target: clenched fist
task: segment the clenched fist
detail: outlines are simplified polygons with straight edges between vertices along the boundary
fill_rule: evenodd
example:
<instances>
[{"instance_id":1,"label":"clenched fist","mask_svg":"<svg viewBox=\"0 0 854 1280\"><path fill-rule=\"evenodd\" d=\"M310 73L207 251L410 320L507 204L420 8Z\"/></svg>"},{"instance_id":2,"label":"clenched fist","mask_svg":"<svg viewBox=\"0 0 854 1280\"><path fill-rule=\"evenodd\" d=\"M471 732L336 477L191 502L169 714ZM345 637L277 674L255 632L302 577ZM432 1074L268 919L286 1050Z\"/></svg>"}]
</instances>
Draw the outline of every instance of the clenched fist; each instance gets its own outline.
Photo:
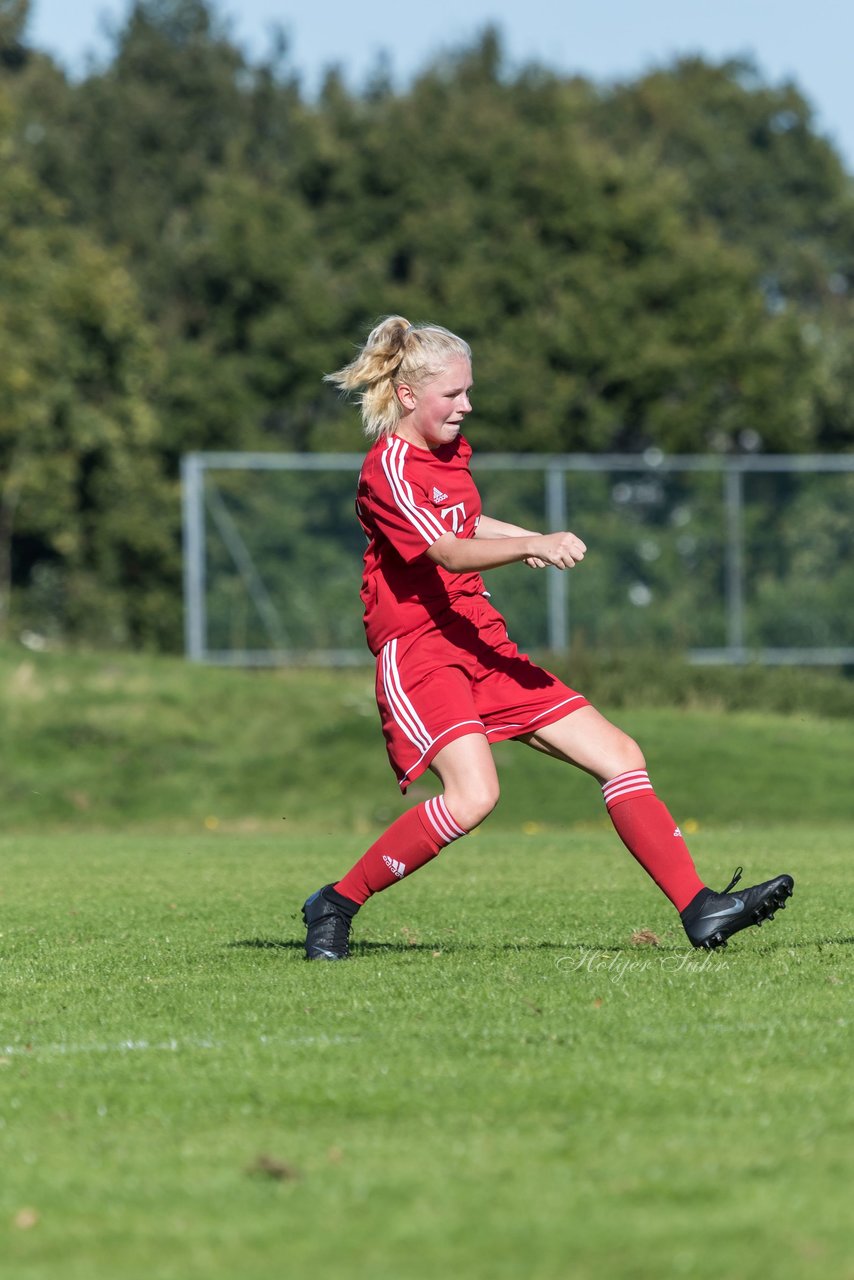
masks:
<instances>
[{"instance_id":1,"label":"clenched fist","mask_svg":"<svg viewBox=\"0 0 854 1280\"><path fill-rule=\"evenodd\" d=\"M572 568L583 559L587 549L583 541L571 532L564 531L543 535L537 535L532 541L528 555L524 561L531 567L546 567L550 565L561 569Z\"/></svg>"}]
</instances>

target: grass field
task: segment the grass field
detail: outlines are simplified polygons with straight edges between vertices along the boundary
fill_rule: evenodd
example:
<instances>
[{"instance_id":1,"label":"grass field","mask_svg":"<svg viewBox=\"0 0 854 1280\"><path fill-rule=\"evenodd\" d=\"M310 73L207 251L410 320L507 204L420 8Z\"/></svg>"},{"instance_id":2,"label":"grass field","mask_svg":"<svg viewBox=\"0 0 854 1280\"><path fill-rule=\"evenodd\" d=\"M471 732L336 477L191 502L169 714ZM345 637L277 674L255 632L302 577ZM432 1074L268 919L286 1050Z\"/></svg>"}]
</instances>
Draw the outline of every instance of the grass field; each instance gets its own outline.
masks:
<instances>
[{"instance_id":1,"label":"grass field","mask_svg":"<svg viewBox=\"0 0 854 1280\"><path fill-rule=\"evenodd\" d=\"M370 670L246 672L196 668L176 659L88 654L38 654L0 647L0 808L4 830L203 829L206 821L286 832L294 827L313 832L374 831L409 805L397 793L382 744ZM654 783L681 820L720 824L804 821L854 822L850 767L854 745L854 683L805 672L683 670L660 656L656 668L579 680L577 686L608 711L634 688L649 688L669 670L682 683L680 705L631 703L613 714L643 744ZM489 824L517 829L527 820L562 829L570 822L603 823L601 798L589 780L514 743L498 747L503 789L501 804Z\"/></svg>"},{"instance_id":2,"label":"grass field","mask_svg":"<svg viewBox=\"0 0 854 1280\"><path fill-rule=\"evenodd\" d=\"M516 747L501 754L506 797L490 824L369 905L356 921L354 957L347 965L305 964L299 906L306 893L347 867L397 800L372 720L363 714L364 674L247 678L223 672L187 672L151 661L54 660L6 670L4 788L15 820L0 839L0 1272L11 1280L222 1280L303 1274L354 1280L443 1277L640 1280L663 1276L844 1280L854 1276L850 1199L854 1142L850 857L854 834L850 780L854 728L848 720L754 710L726 716L713 706L639 709L619 718L648 742L654 779L694 830L690 838L702 875L720 888L738 862L754 880L786 869L796 877L795 899L772 925L740 935L723 954L690 951L674 914L609 830L591 783ZM340 736L306 714L319 695L341 700ZM213 725L235 724L231 747L209 743ZM632 941L637 930L653 931L659 946Z\"/></svg>"}]
</instances>

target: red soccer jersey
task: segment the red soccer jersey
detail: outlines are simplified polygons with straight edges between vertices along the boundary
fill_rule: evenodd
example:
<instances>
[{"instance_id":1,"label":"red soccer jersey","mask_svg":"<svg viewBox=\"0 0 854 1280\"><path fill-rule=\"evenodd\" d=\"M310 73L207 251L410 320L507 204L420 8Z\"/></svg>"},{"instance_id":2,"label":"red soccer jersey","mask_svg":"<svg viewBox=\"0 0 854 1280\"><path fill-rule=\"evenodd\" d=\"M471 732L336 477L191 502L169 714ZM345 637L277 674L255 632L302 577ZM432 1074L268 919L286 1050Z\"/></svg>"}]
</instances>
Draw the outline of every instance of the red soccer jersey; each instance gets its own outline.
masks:
<instances>
[{"instance_id":1,"label":"red soccer jersey","mask_svg":"<svg viewBox=\"0 0 854 1280\"><path fill-rule=\"evenodd\" d=\"M481 515L481 499L469 470L471 447L461 435L452 443L433 450L422 449L395 435L378 440L367 455L358 481L356 511L368 538L361 594L368 645L375 655L391 639L405 635L431 621L440 626L455 598L485 593L484 584L479 572L449 573L433 562L424 552L448 531L460 538L473 538Z\"/></svg>"}]
</instances>

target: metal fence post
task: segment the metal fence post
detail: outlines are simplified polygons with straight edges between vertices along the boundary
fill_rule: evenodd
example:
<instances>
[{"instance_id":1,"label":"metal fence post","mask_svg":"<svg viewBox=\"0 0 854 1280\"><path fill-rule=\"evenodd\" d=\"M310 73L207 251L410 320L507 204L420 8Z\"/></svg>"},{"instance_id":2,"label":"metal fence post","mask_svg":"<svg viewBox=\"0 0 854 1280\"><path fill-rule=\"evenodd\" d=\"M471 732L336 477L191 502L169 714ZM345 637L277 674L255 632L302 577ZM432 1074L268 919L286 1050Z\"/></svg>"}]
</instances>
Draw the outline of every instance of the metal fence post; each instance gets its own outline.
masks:
<instances>
[{"instance_id":1,"label":"metal fence post","mask_svg":"<svg viewBox=\"0 0 854 1280\"><path fill-rule=\"evenodd\" d=\"M744 612L744 559L743 536L743 471L739 468L727 465L724 471L724 498L726 527L725 588L727 627L727 642L733 661L744 662L746 658Z\"/></svg>"},{"instance_id":2,"label":"metal fence post","mask_svg":"<svg viewBox=\"0 0 854 1280\"><path fill-rule=\"evenodd\" d=\"M202 458L196 454L184 455L181 461L184 589L184 614L185 654L192 661L202 662L205 657L206 620L205 609L204 520L204 479Z\"/></svg>"},{"instance_id":3,"label":"metal fence post","mask_svg":"<svg viewBox=\"0 0 854 1280\"><path fill-rule=\"evenodd\" d=\"M549 650L556 653L567 653L569 646L568 601L568 576L566 572L547 569L547 627ZM566 526L566 493L565 470L550 459L545 470L545 495L547 532L564 530Z\"/></svg>"}]
</instances>

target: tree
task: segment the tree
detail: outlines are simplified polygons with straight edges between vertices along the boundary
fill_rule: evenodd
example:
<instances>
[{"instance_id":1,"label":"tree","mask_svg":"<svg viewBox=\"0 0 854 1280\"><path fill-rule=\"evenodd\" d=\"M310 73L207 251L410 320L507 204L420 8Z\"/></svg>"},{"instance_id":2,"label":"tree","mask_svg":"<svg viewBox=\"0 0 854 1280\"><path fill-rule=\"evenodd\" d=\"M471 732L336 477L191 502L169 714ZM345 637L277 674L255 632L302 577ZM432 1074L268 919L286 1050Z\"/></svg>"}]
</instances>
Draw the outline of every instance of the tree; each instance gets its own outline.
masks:
<instances>
[{"instance_id":1,"label":"tree","mask_svg":"<svg viewBox=\"0 0 854 1280\"><path fill-rule=\"evenodd\" d=\"M19 65L24 55L23 40L31 6L29 0L0 0L0 62L7 67Z\"/></svg>"},{"instance_id":2,"label":"tree","mask_svg":"<svg viewBox=\"0 0 854 1280\"><path fill-rule=\"evenodd\" d=\"M258 64L251 63L207 0L136 0L114 37L113 54L77 83L22 43L26 3L0 0L0 140L5 166L0 202L0 468L0 581L17 583L20 609L54 591L54 612L68 628L98 625L115 636L175 644L178 633L177 459L189 448L351 449L358 445L355 417L321 381L383 312L437 320L467 335L475 349L476 442L481 449L706 451L756 445L783 452L854 444L854 358L851 353L854 218L849 179L795 87L768 88L746 64L687 60L610 90L530 66L510 74L496 30L426 68L400 93L380 71L355 93L332 70L317 101L305 101L281 37Z\"/></svg>"},{"instance_id":3,"label":"tree","mask_svg":"<svg viewBox=\"0 0 854 1280\"><path fill-rule=\"evenodd\" d=\"M849 334L854 323L854 193L841 159L829 141L816 132L812 109L795 84L767 85L749 60L731 60L715 65L691 57L600 94L591 118L597 132L620 150L646 152L652 162L682 176L681 205L691 218L711 220L725 241L749 251L755 259L756 286L770 314L788 314L804 335L803 354L809 368L814 421L812 448L850 449L854 443L854 401L850 395L854 375Z\"/></svg>"},{"instance_id":4,"label":"tree","mask_svg":"<svg viewBox=\"0 0 854 1280\"><path fill-rule=\"evenodd\" d=\"M322 104L329 133L325 180L311 184L312 205L337 271L376 301L373 309L439 319L474 340L481 444L494 448L636 450L652 443L671 451L713 448L761 422L764 439L783 449L807 447L813 426L809 386L813 358L795 321L767 310L757 283L757 262L748 250L726 243L711 221L689 213L684 177L662 169L648 154L620 153L588 125L597 108L591 87L529 68L513 80L504 74L495 35L487 31L481 43L455 62L428 69L403 99L351 100L333 82Z\"/></svg>"},{"instance_id":5,"label":"tree","mask_svg":"<svg viewBox=\"0 0 854 1280\"><path fill-rule=\"evenodd\" d=\"M65 222L61 205L36 181L20 158L14 110L8 96L0 96L0 146L6 159L0 206L0 437L0 626L8 630L12 580L32 591L21 603L20 620L42 626L35 600L39 581L54 593L52 626L125 642L174 639L176 618L162 615L163 582L176 574L174 493L163 475L158 458L159 423L151 405L157 360L133 282L121 258Z\"/></svg>"}]
</instances>

